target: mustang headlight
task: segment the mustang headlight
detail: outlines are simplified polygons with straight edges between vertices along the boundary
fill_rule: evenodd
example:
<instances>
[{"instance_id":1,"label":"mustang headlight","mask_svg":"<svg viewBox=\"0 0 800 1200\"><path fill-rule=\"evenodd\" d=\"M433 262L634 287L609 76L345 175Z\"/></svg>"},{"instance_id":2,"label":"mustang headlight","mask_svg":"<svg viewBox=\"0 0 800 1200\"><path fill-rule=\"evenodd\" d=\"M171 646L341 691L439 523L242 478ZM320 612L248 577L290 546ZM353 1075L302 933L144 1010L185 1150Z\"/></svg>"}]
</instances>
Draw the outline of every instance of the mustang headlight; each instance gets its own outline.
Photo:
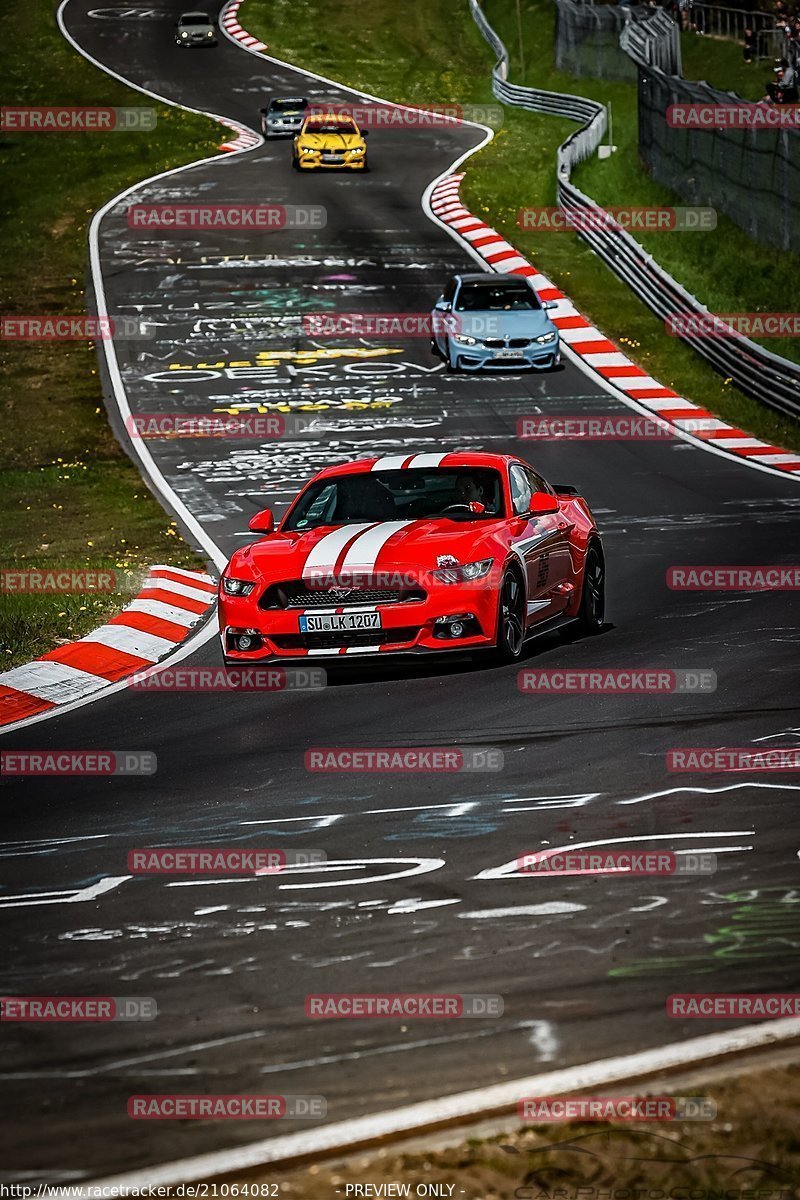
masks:
<instances>
[{"instance_id":1,"label":"mustang headlight","mask_svg":"<svg viewBox=\"0 0 800 1200\"><path fill-rule=\"evenodd\" d=\"M222 576L222 586L224 591L227 595L243 597L249 595L255 587L255 583L226 576Z\"/></svg>"},{"instance_id":2,"label":"mustang headlight","mask_svg":"<svg viewBox=\"0 0 800 1200\"><path fill-rule=\"evenodd\" d=\"M539 336L535 338L535 341L540 344L544 344L549 343L555 340L558 335L552 331L545 334Z\"/></svg>"},{"instance_id":3,"label":"mustang headlight","mask_svg":"<svg viewBox=\"0 0 800 1200\"><path fill-rule=\"evenodd\" d=\"M494 561L491 557L487 559L452 567L434 570L431 575L442 583L460 583L471 582L484 577L489 573Z\"/></svg>"},{"instance_id":4,"label":"mustang headlight","mask_svg":"<svg viewBox=\"0 0 800 1200\"><path fill-rule=\"evenodd\" d=\"M453 334L453 340L459 344L473 346L478 344L478 339L470 335L462 334Z\"/></svg>"}]
</instances>

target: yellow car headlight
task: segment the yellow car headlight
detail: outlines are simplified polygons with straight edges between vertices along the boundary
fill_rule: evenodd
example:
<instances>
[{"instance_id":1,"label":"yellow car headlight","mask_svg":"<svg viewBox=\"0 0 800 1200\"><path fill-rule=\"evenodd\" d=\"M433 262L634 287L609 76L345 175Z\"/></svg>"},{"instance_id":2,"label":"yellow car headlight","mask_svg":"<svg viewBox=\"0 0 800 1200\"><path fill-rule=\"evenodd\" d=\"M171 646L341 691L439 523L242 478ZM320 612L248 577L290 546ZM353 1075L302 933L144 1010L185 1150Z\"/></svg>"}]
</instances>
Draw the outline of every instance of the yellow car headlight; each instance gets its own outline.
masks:
<instances>
[{"instance_id":1,"label":"yellow car headlight","mask_svg":"<svg viewBox=\"0 0 800 1200\"><path fill-rule=\"evenodd\" d=\"M354 155L360 155L365 153L365 147L361 147L352 148L349 150L349 154Z\"/></svg>"}]
</instances>

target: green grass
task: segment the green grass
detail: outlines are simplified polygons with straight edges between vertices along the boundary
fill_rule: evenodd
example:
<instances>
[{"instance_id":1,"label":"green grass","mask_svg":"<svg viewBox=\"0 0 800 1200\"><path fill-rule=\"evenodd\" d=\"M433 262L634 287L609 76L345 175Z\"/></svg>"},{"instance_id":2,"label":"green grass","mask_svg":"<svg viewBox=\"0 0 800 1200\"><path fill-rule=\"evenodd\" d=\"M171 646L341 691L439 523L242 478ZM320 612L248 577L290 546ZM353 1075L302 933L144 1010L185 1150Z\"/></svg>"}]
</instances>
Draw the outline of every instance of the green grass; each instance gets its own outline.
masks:
<instances>
[{"instance_id":1,"label":"green grass","mask_svg":"<svg viewBox=\"0 0 800 1200\"><path fill-rule=\"evenodd\" d=\"M60 640L81 636L124 603L149 563L163 561L191 567L202 561L183 541L113 437L105 415L93 346L75 342L3 342L0 348L0 536L3 568L116 566L132 572L122 592L84 596L0 596L0 666L10 666L50 649ZM84 283L87 269L86 230L91 213L124 187L157 172L214 153L227 134L207 119L157 104L157 129L147 133L3 133L0 145L4 187L0 207L0 250L3 266L0 303L7 314L78 314L85 311ZM0 67L4 80L4 104L151 106L150 100L107 77L80 57L58 33L51 0L17 0L4 15Z\"/></svg>"},{"instance_id":2,"label":"green grass","mask_svg":"<svg viewBox=\"0 0 800 1200\"><path fill-rule=\"evenodd\" d=\"M765 440L800 449L800 427L738 392L677 339L666 335L663 326L575 235L522 231L516 223L520 207L555 203L555 154L557 146L575 127L572 122L506 109L503 127L487 148L467 162L463 197L470 208L488 220L573 298L578 307L663 383ZM419 0L411 6L361 5L355 0L327 0L325 22L320 22L317 4L306 0L248 0L242 11L243 26L269 43L274 55L388 99L426 103L491 103L490 79L491 52L473 25L463 0ZM782 308L795 292L799 260L758 245L725 220L715 234L660 234L641 239L657 258L713 310L733 311ZM653 183L639 166L635 143L635 89L630 85L580 80L552 69L554 8L549 0L522 0L527 84L557 90L579 92L613 104L618 152L611 160L584 165L575 179L591 195L605 203L680 204L673 194ZM485 0L485 12L512 51L511 79L519 80L515 5L508 0ZM769 348L788 354L788 342L772 339ZM352 29L359 32L355 51Z\"/></svg>"},{"instance_id":3,"label":"green grass","mask_svg":"<svg viewBox=\"0 0 800 1200\"><path fill-rule=\"evenodd\" d=\"M684 31L680 36L684 78L704 81L721 90L734 92L745 99L753 101L760 100L765 94L766 82L772 79L771 70L774 64L770 58L748 64L744 63L742 43Z\"/></svg>"}]
</instances>

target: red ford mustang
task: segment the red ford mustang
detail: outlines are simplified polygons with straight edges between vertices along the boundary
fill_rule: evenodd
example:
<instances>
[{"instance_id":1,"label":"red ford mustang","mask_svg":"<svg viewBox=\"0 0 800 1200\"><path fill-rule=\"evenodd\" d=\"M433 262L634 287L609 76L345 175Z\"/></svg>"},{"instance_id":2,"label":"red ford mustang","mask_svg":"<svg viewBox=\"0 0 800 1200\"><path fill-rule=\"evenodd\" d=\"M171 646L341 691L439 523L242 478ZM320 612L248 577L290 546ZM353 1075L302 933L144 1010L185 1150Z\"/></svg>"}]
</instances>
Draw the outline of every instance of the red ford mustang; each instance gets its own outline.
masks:
<instances>
[{"instance_id":1,"label":"red ford mustang","mask_svg":"<svg viewBox=\"0 0 800 1200\"><path fill-rule=\"evenodd\" d=\"M484 453L421 453L367 459L322 470L299 494L276 529L269 509L255 515L249 529L266 536L234 554L220 579L219 617L223 654L228 665L383 653L412 654L490 650L503 662L518 660L528 636L576 620L588 634L601 630L604 616L604 554L589 504L570 486L552 485L516 456Z\"/></svg>"}]
</instances>

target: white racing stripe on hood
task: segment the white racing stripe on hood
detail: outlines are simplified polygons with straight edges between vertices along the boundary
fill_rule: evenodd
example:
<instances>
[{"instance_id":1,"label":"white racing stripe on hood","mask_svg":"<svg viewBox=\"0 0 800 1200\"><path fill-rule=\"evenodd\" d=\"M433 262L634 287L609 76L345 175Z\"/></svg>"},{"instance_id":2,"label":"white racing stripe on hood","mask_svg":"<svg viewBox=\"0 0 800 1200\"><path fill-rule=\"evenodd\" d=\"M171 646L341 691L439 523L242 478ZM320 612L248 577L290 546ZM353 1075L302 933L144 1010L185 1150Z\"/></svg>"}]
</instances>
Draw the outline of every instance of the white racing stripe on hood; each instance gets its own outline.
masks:
<instances>
[{"instance_id":1,"label":"white racing stripe on hood","mask_svg":"<svg viewBox=\"0 0 800 1200\"><path fill-rule=\"evenodd\" d=\"M347 552L340 568L343 574L357 568L367 571L373 570L381 551L390 538L400 530L412 524L410 520L382 522L360 536Z\"/></svg>"},{"instance_id":2,"label":"white racing stripe on hood","mask_svg":"<svg viewBox=\"0 0 800 1200\"><path fill-rule=\"evenodd\" d=\"M303 566L302 572L303 576L318 572L325 568L333 568L339 555L350 540L373 526L375 522L348 524L338 528L320 539L311 550Z\"/></svg>"}]
</instances>

